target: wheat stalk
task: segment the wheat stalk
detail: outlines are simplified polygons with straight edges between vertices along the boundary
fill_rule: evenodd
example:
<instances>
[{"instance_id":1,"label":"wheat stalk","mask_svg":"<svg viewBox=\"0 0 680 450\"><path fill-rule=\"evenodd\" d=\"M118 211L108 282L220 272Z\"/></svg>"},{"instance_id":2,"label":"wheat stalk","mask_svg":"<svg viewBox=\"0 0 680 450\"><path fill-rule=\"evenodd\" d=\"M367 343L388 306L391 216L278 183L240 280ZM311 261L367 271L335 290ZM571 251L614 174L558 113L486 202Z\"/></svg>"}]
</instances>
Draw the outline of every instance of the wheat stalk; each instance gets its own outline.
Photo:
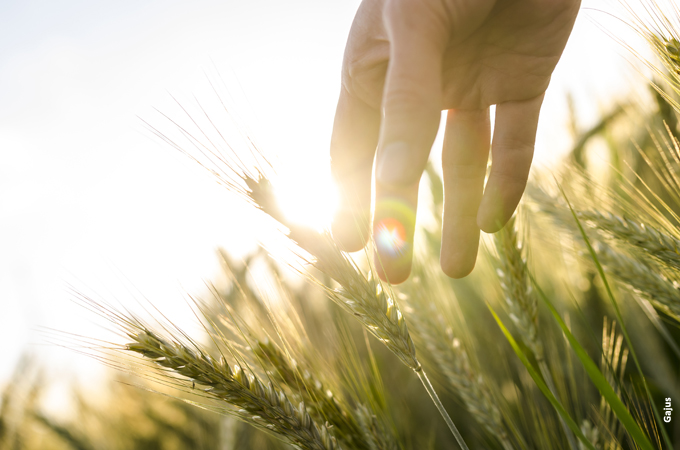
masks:
<instances>
[{"instance_id":1,"label":"wheat stalk","mask_svg":"<svg viewBox=\"0 0 680 450\"><path fill-rule=\"evenodd\" d=\"M230 320L222 316L219 321L237 341L243 341L243 347L256 358L254 363L261 367L269 378L283 388L287 387L296 399L304 401L310 415L319 423L328 423L333 427L334 435L344 447L359 450L371 450L371 444L363 432L352 409L342 397L337 397L331 390L319 370L314 369L313 359L303 353L299 359L290 344L291 340L302 346L300 333L305 326L300 322L291 323L290 312L286 318L278 316L274 318L275 312L267 305L261 312L267 315L283 345L279 345L268 337L260 338L240 316L238 326L234 326L235 318L240 315L232 310L231 304L242 297L248 299L250 308L262 307L262 303L245 280L246 269L236 269L230 261L227 255L222 253L223 261L233 275L238 289L234 289L226 296L219 295L224 306L229 312ZM282 290L281 293L288 303L290 294ZM314 345L306 342L306 346ZM288 308L293 305L287 303Z\"/></svg>"},{"instance_id":2,"label":"wheat stalk","mask_svg":"<svg viewBox=\"0 0 680 450\"><path fill-rule=\"evenodd\" d=\"M212 141L186 110L180 106L197 128L197 135L193 134L167 115L161 113L166 119L176 126L181 136L197 153L187 150L184 144L164 134L148 122L144 122L155 135L209 171L221 184L273 218L288 229L288 237L313 257L310 264L339 283L341 288L337 290L327 289L336 303L359 320L370 333L380 340L409 367L418 373L421 369L406 323L395 300L385 293L380 282L374 279L364 277L352 261L338 249L328 232L321 232L289 222L278 206L270 180L265 173L273 170L271 165L249 139L247 143L249 153L247 161L239 157L235 149L221 137L227 147L223 149Z\"/></svg>"},{"instance_id":3,"label":"wheat stalk","mask_svg":"<svg viewBox=\"0 0 680 450\"><path fill-rule=\"evenodd\" d=\"M428 354L444 376L453 391L462 401L468 411L482 427L499 441L504 449L509 450L513 448L506 430L498 404L484 377L473 368L466 350L460 341L454 335L452 328L445 323L440 312L433 301L429 301L428 296L423 296L421 292L429 292L433 287L426 282L426 274L422 273L412 283L412 291L406 296L409 316L419 342L428 350ZM429 285L427 290L424 285Z\"/></svg>"},{"instance_id":4,"label":"wheat stalk","mask_svg":"<svg viewBox=\"0 0 680 450\"><path fill-rule=\"evenodd\" d=\"M629 351L623 345L624 337L620 334L616 334L616 323L610 320L605 316L603 320L601 365L602 371L608 382L614 387L617 395L621 394L621 386L627 363ZM607 433L604 437L602 447L606 449L619 450L621 447L618 442L620 435L620 425L607 402L602 396L600 400L599 414L602 425ZM597 430L594 425L593 429Z\"/></svg>"},{"instance_id":5,"label":"wheat stalk","mask_svg":"<svg viewBox=\"0 0 680 450\"><path fill-rule=\"evenodd\" d=\"M218 182L276 220L288 229L288 237L313 258L304 258L309 264L339 283L340 288L334 289L319 283L326 290L333 301L360 321L366 330L386 345L399 359L416 373L460 446L467 450L466 444L442 404L416 356L416 351L404 317L395 299L386 293L381 282L371 275L365 277L355 264L337 247L328 231L321 232L289 222L277 204L272 185L265 173L272 166L249 140L248 145L251 157L249 163L244 162L237 154L233 147L226 142L226 152L217 147L185 110L199 131L200 140L165 114L166 119L177 126L181 135L201 155L194 155L180 144L145 122L154 133L167 143L201 165L217 178Z\"/></svg>"},{"instance_id":6,"label":"wheat stalk","mask_svg":"<svg viewBox=\"0 0 680 450\"><path fill-rule=\"evenodd\" d=\"M503 423L501 413L493 396L483 377L473 369L467 352L458 339L453 338L448 340L448 352L437 352L435 356L443 373L454 387L458 387L458 393L463 400L468 410L485 429L498 439L504 449L512 449L508 434Z\"/></svg>"},{"instance_id":7,"label":"wheat stalk","mask_svg":"<svg viewBox=\"0 0 680 450\"><path fill-rule=\"evenodd\" d=\"M600 448L600 436L599 429L588 420L584 419L580 427L581 431L589 442L596 448ZM583 443L579 441L578 446L578 450L586 450L587 447Z\"/></svg>"},{"instance_id":8,"label":"wheat stalk","mask_svg":"<svg viewBox=\"0 0 680 450\"><path fill-rule=\"evenodd\" d=\"M150 330L145 328L137 333L127 333L132 342L126 345L125 349L140 354L160 367L187 378L197 385L206 396L226 402L240 408L237 413L240 418L258 427L273 431L290 442L307 450L330 450L341 449L326 425L318 426L308 413L304 401L295 408L283 392L277 389L270 381L266 387L255 374L237 365L230 366L223 357L219 361L199 350L194 350L180 343L163 339Z\"/></svg>"},{"instance_id":9,"label":"wheat stalk","mask_svg":"<svg viewBox=\"0 0 680 450\"><path fill-rule=\"evenodd\" d=\"M340 284L340 288L335 290L325 287L333 301L355 317L364 325L365 329L386 345L396 356L416 373L462 449L467 449L465 442L443 406L416 356L416 350L408 330L405 319L394 297L388 295L381 282L370 273L366 278L356 266L336 245L328 232L320 232L288 222L276 204L271 184L259 171L257 179L245 173L239 174L247 187L245 196L260 209L288 228L288 237L315 258L310 264Z\"/></svg>"},{"instance_id":10,"label":"wheat stalk","mask_svg":"<svg viewBox=\"0 0 680 450\"><path fill-rule=\"evenodd\" d=\"M579 220L586 225L599 230L623 243L631 246L651 256L672 269L680 271L680 239L648 223L638 222L610 212L601 212L593 210L581 210L573 210ZM574 221L572 215L562 200L548 194L540 188L534 187L527 191L531 197L540 207L541 211L549 214L563 224L570 224Z\"/></svg>"},{"instance_id":11,"label":"wheat stalk","mask_svg":"<svg viewBox=\"0 0 680 450\"><path fill-rule=\"evenodd\" d=\"M674 2L667 2L673 7L669 13L676 17L670 18L656 0L646 0L642 2L647 18L640 16L633 7L625 2L622 3L630 15L635 30L645 39L661 61L663 68L648 60L641 55L631 46L621 41L624 45L657 75L667 82L676 93L680 93L680 37L678 30L677 21L680 17L680 10ZM677 100L667 93L655 83L651 85L676 111L680 111L680 105Z\"/></svg>"}]
</instances>

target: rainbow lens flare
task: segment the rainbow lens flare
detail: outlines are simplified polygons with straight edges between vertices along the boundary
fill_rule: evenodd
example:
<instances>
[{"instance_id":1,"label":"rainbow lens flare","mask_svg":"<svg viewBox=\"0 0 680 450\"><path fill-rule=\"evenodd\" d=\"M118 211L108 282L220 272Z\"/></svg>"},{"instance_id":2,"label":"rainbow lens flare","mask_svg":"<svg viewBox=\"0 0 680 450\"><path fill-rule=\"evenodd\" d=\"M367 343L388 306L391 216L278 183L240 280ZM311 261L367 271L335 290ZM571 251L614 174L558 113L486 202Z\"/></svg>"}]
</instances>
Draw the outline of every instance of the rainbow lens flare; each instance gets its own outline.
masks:
<instances>
[{"instance_id":1,"label":"rainbow lens flare","mask_svg":"<svg viewBox=\"0 0 680 450\"><path fill-rule=\"evenodd\" d=\"M375 239L376 245L380 254L392 257L400 257L407 249L408 245L405 227L401 222L394 218L389 217L380 221L375 228Z\"/></svg>"}]
</instances>

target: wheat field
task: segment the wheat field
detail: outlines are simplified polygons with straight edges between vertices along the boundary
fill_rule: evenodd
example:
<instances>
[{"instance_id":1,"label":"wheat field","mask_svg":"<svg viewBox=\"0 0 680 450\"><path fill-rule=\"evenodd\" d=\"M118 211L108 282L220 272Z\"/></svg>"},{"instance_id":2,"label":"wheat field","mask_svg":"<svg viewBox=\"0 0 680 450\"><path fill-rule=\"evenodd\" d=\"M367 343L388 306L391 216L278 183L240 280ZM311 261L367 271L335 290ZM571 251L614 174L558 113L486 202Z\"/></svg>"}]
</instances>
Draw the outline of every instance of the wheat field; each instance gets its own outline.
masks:
<instances>
[{"instance_id":1,"label":"wheat field","mask_svg":"<svg viewBox=\"0 0 680 450\"><path fill-rule=\"evenodd\" d=\"M160 122L145 121L149 133L205 168L207 174L259 214L258 218L285 242L236 259L227 248L219 251L223 273L206 283L204 291L188 293L189 303L202 332L189 333L167 319L160 305L149 305L144 312L130 311L104 299L74 291L73 298L88 313L106 322L117 338L108 341L51 330L48 338L108 365L115 381L106 385L112 394L104 403L74 390L76 409L58 418L45 412L41 404L49 379L37 359L27 354L0 395L0 449L356 449L360 450L435 449L668 449L680 447L680 420L672 408L680 399L680 127L680 27L648 2L654 22L638 18L632 24L659 57L646 63L655 71L645 108L624 97L593 128L573 131L574 146L556 173L535 173L515 216L499 233L485 237L475 271L463 280L448 279L439 268L443 182L436 164L429 165L422 184L427 187L427 222L417 230L418 249L411 278L395 287L378 279L368 251L350 255L339 250L329 232L291 221L276 201L276 169L251 142L245 142L246 154L208 130L215 122L195 120L193 129L175 129L176 118L163 112ZM595 140L606 145L609 163L603 168L587 157Z\"/></svg>"}]
</instances>

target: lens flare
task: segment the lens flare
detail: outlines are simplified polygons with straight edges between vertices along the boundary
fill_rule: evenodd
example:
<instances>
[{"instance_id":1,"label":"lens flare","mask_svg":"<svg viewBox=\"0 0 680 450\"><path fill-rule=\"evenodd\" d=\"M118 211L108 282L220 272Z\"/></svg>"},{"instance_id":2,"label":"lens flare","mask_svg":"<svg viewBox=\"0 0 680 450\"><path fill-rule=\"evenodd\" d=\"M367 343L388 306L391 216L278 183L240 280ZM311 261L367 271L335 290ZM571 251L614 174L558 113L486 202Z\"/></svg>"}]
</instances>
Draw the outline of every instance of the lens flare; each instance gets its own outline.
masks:
<instances>
[{"instance_id":1,"label":"lens flare","mask_svg":"<svg viewBox=\"0 0 680 450\"><path fill-rule=\"evenodd\" d=\"M401 222L393 218L389 217L380 221L376 228L375 240L379 252L384 255L388 255L392 257L398 257L404 253L408 245L406 231Z\"/></svg>"}]
</instances>

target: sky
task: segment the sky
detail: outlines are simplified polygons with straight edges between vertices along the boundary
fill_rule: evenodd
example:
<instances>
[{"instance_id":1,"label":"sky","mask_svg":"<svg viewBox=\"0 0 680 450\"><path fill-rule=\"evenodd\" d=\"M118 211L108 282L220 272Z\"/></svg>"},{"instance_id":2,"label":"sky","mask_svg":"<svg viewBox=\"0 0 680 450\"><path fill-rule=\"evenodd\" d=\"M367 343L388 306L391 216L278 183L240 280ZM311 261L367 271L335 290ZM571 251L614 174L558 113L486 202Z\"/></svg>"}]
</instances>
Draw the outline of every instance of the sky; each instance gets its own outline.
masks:
<instances>
[{"instance_id":1,"label":"sky","mask_svg":"<svg viewBox=\"0 0 680 450\"><path fill-rule=\"evenodd\" d=\"M200 290L219 270L215 251L219 246L241 255L256 247L262 229L255 214L213 181L205 171L153 136L140 119L167 127L156 111L177 113L172 97L189 104L194 97L213 103L207 80L224 79L225 91L234 97L235 109L266 154L272 156L293 200L322 195L329 189L328 146L339 85L343 47L359 1L264 0L140 1L97 2L68 0L6 0L0 3L0 340L6 343L0 369L0 381L7 377L24 350L33 350L60 374L89 363L74 352L51 344L42 329L46 327L95 337L101 335L101 327L86 311L73 304L70 286L125 303L135 290L164 311L175 311L181 325L185 293ZM610 4L605 1L585 0L572 36L544 101L536 149L536 165L551 167L568 148L566 93L572 94L576 102L580 127L585 128L632 86L644 87L645 79L636 71L634 58L600 28L633 43L635 36L598 9Z\"/></svg>"}]
</instances>

